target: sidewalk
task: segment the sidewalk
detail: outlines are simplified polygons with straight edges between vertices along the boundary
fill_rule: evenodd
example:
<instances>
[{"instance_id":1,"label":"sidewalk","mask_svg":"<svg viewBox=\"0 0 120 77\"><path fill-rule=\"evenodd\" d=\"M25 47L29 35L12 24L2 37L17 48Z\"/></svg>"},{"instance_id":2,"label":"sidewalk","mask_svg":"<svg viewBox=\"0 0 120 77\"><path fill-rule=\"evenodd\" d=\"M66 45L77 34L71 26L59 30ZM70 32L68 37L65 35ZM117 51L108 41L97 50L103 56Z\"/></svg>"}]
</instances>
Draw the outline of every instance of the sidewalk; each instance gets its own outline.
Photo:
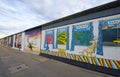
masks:
<instances>
[{"instance_id":1,"label":"sidewalk","mask_svg":"<svg viewBox=\"0 0 120 77\"><path fill-rule=\"evenodd\" d=\"M78 67L74 66L64 63L54 60L50 59L40 56L35 55L28 53L21 52L17 50L5 47L1 47L0 45L0 65L1 63L0 68L0 77L112 77L114 76L103 74L104 73L100 73L93 71L92 71Z\"/></svg>"}]
</instances>

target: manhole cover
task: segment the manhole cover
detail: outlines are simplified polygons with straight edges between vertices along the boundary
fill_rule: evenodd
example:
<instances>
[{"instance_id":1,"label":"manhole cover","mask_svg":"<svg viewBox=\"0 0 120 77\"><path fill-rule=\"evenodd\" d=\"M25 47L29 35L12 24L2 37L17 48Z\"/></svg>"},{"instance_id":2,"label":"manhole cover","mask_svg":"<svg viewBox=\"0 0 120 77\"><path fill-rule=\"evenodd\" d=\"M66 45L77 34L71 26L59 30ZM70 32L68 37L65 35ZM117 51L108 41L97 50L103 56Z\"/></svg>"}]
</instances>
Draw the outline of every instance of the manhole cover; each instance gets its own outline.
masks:
<instances>
[{"instance_id":1,"label":"manhole cover","mask_svg":"<svg viewBox=\"0 0 120 77\"><path fill-rule=\"evenodd\" d=\"M48 60L49 59L42 57L38 57L40 58L36 58L37 61L44 62Z\"/></svg>"},{"instance_id":2,"label":"manhole cover","mask_svg":"<svg viewBox=\"0 0 120 77\"><path fill-rule=\"evenodd\" d=\"M9 70L11 74L21 71L22 71L28 68L28 66L24 64L20 64L20 65L10 67Z\"/></svg>"}]
</instances>

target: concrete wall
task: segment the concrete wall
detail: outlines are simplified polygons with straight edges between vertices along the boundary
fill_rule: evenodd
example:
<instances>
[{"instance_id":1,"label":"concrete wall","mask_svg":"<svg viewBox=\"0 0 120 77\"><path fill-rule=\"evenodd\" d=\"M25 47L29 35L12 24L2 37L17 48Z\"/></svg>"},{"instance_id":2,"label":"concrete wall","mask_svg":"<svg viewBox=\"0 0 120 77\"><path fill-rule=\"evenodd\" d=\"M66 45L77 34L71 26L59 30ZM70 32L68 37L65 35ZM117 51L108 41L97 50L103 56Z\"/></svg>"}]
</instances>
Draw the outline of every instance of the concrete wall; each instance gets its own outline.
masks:
<instances>
[{"instance_id":1,"label":"concrete wall","mask_svg":"<svg viewBox=\"0 0 120 77\"><path fill-rule=\"evenodd\" d=\"M99 31L98 28L100 19L101 20L108 20L113 19L120 18L120 14L116 15L100 18L91 20L77 23L66 25L59 27L52 28L50 29L46 29L42 30L42 44L41 49L46 50L45 46L44 48L45 42L45 33L46 31L50 31L53 30L54 32L54 38L53 36L54 40L54 46L56 46L57 31L58 29L63 28L69 27L69 48L67 51L65 47L65 45L58 45L58 48L54 47L55 48L52 48L52 44L49 44L49 49L50 47L49 51L46 52L53 51L58 52L60 48L66 50L66 54L67 53L81 55L81 53L79 52L81 52L87 48L89 46L85 46L77 45L74 47L74 51L72 51L70 50L71 46L72 34L72 29L74 25L86 24L87 23L92 22L93 28L93 32L94 36L98 36L96 37L100 36L98 35ZM120 60L120 47L112 46L103 46L103 55L101 55L97 54L97 50L96 49L95 53L92 54L92 56L95 56L99 58L112 59L116 60ZM84 55L86 55L85 53Z\"/></svg>"}]
</instances>

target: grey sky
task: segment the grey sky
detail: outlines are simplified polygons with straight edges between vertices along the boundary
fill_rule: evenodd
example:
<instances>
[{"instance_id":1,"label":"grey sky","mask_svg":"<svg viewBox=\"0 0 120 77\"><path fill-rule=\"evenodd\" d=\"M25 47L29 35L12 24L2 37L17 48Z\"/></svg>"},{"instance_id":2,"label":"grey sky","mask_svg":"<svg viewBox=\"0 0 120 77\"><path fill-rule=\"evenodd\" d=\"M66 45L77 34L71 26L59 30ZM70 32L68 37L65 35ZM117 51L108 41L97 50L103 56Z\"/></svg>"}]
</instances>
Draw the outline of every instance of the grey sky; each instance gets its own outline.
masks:
<instances>
[{"instance_id":1,"label":"grey sky","mask_svg":"<svg viewBox=\"0 0 120 77\"><path fill-rule=\"evenodd\" d=\"M97 6L113 1L116 1L114 0L0 0L0 33L11 34L22 31L23 30L42 24L52 21L56 19L70 15L84 10Z\"/></svg>"}]
</instances>

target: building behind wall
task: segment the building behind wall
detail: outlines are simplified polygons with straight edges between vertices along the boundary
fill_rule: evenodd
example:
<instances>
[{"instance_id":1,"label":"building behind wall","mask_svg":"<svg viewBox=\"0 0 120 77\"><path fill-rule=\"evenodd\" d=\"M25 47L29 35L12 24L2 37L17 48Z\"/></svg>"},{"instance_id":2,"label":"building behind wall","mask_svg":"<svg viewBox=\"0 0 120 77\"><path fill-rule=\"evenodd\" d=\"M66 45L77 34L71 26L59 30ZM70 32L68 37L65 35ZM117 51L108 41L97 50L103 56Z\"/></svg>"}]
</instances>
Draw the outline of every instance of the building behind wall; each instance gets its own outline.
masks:
<instances>
[{"instance_id":1,"label":"building behind wall","mask_svg":"<svg viewBox=\"0 0 120 77\"><path fill-rule=\"evenodd\" d=\"M13 46L14 48L18 48L18 44L20 43L21 44L21 48L23 51L38 54L40 53L40 55L52 58L66 62L72 64L86 68L114 75L119 76L120 70L120 3L119 1L115 1L101 6L86 10L82 12L71 15L70 16L59 19L45 24L29 29L13 35ZM9 38L5 38L1 40L0 40L2 45L3 41L4 41L5 45L7 44L7 40L9 40ZM19 39L17 38L20 37Z\"/></svg>"}]
</instances>

